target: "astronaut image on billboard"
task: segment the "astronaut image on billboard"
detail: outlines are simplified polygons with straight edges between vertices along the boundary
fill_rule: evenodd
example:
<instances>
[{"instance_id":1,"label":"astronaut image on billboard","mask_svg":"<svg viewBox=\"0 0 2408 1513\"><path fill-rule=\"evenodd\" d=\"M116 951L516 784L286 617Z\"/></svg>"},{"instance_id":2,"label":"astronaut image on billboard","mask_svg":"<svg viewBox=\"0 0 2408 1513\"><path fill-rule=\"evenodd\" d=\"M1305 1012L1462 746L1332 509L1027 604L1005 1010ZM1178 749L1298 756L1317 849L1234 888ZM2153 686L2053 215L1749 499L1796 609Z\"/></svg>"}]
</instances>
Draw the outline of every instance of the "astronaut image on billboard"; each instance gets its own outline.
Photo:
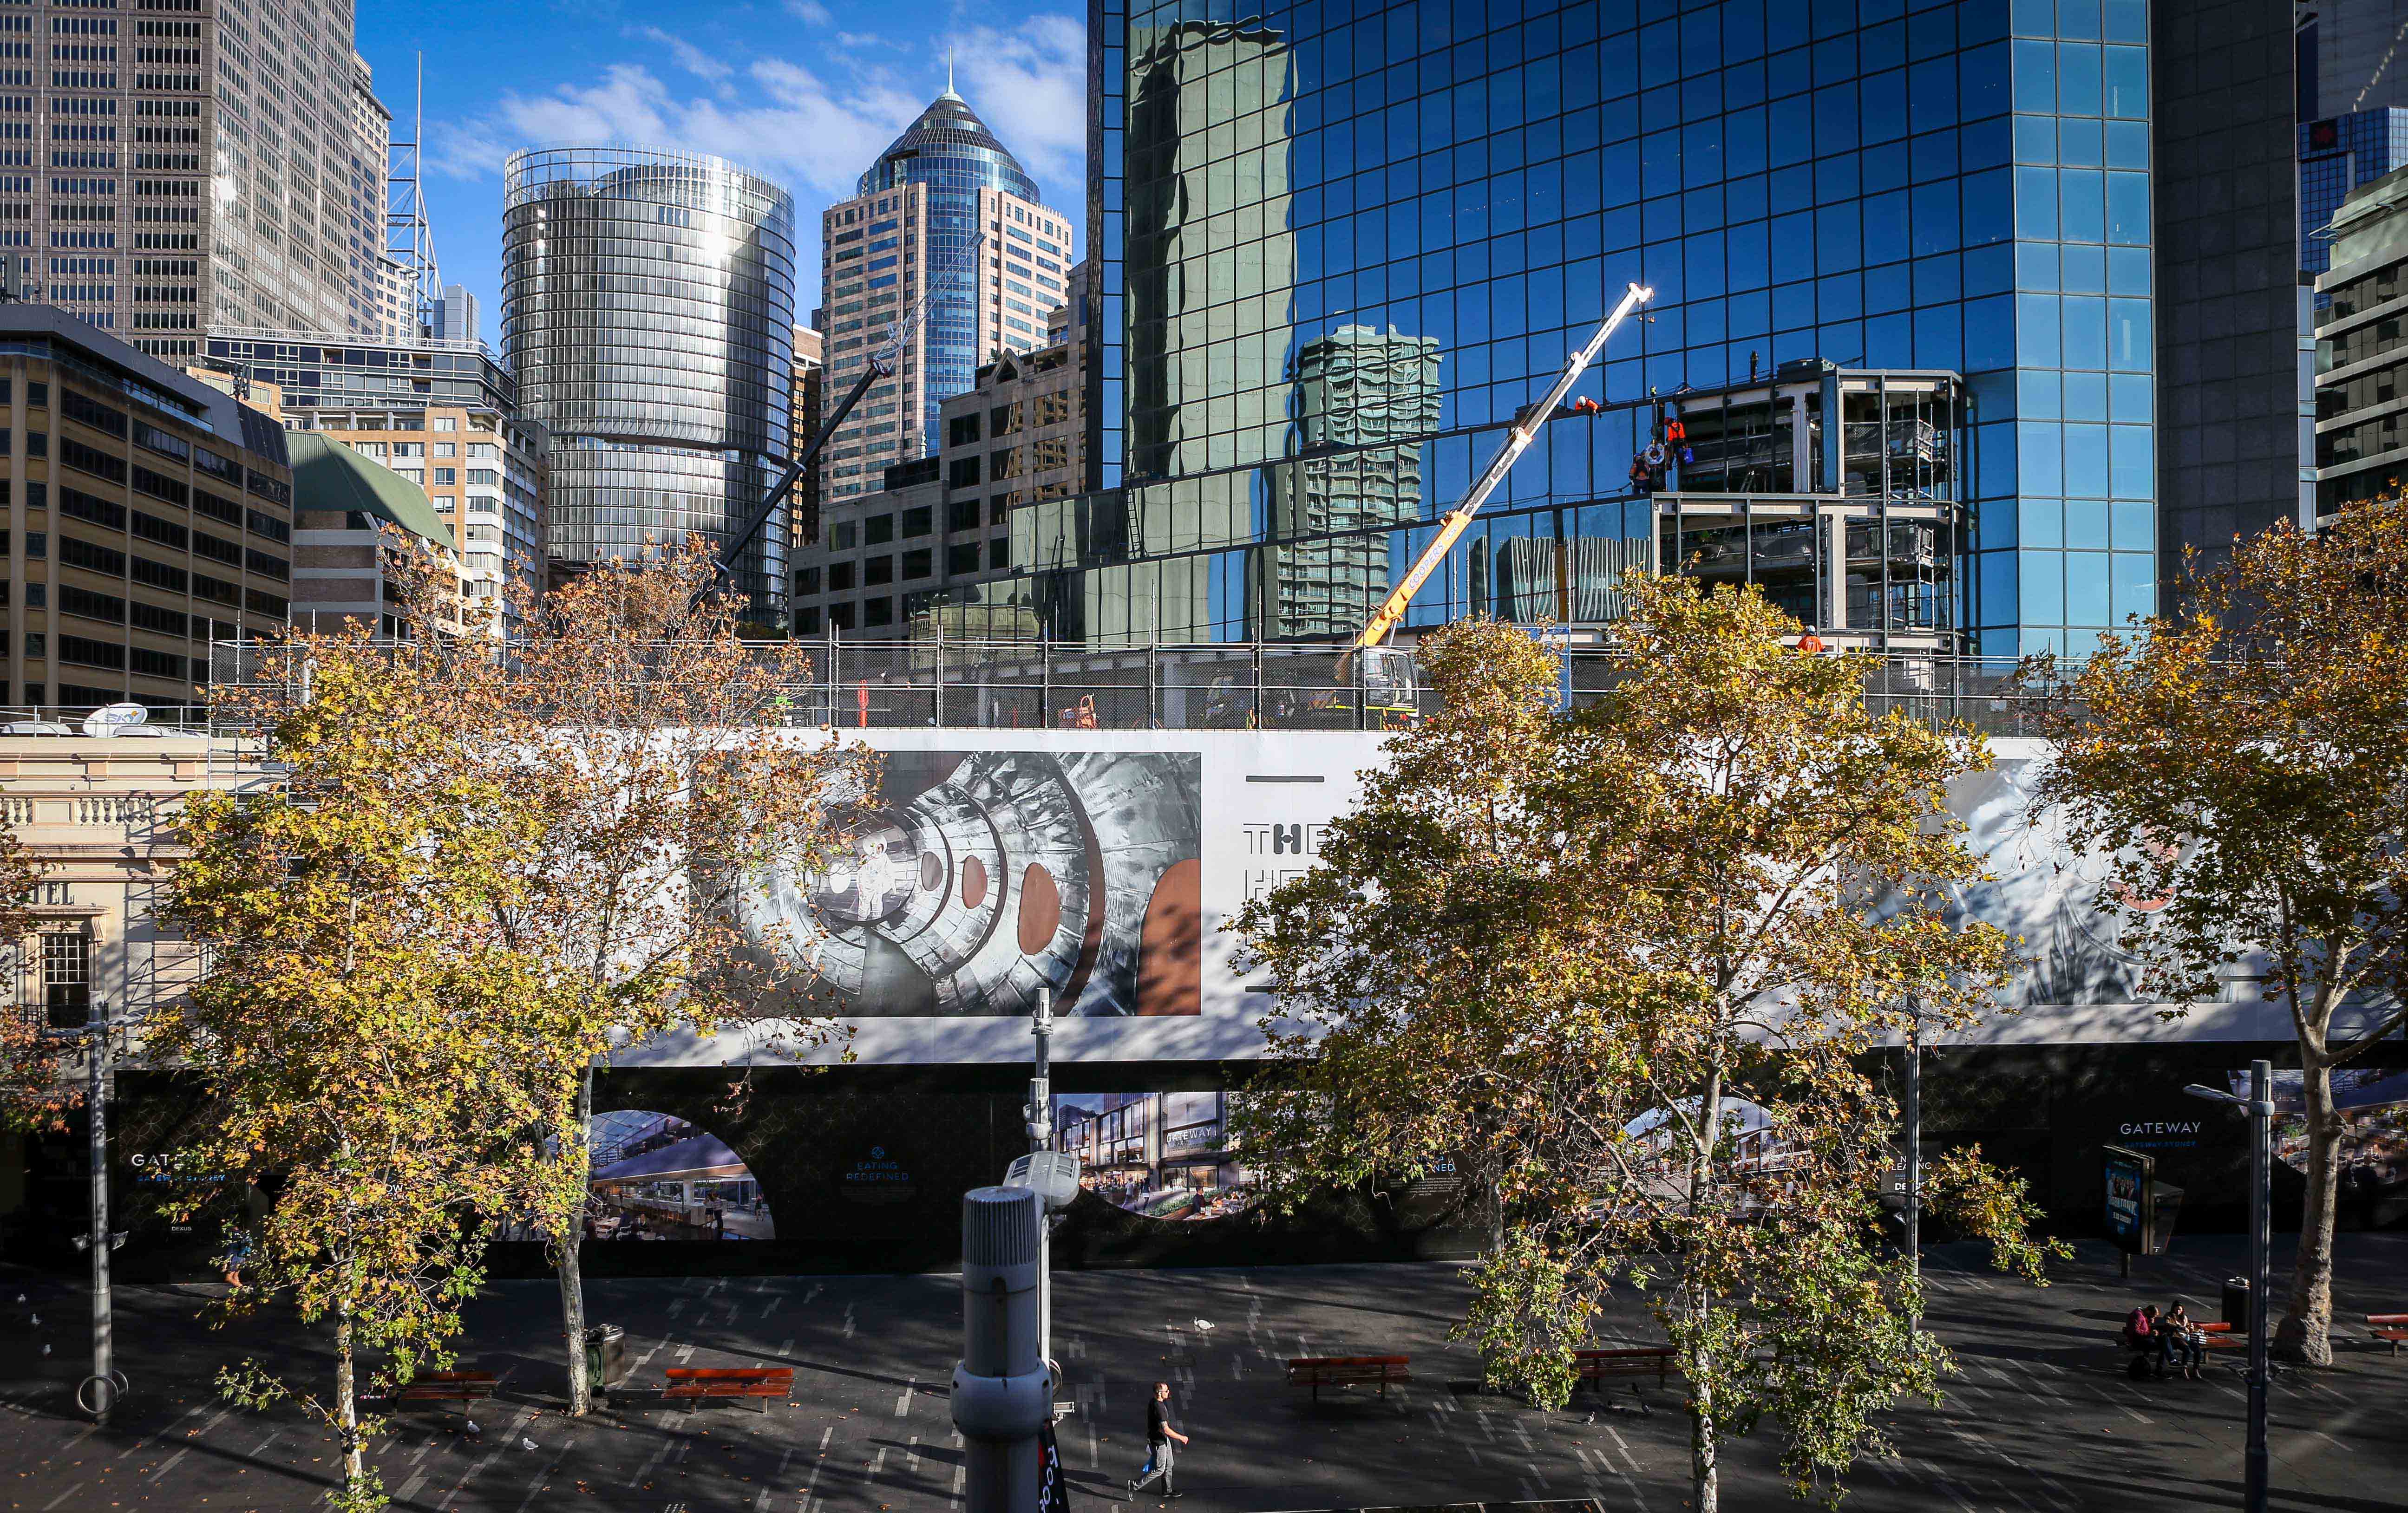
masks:
<instances>
[{"instance_id":1,"label":"astronaut image on billboard","mask_svg":"<svg viewBox=\"0 0 2408 1513\"><path fill-rule=\"evenodd\" d=\"M1053 989L1056 1013L1090 1016L1196 1015L1201 1011L1200 757L1197 752L889 750L878 791L854 804L847 839L833 864L818 874L774 868L755 903L760 925L809 945L810 1010L850 1017L1020 1016L1033 1011L1040 985Z\"/></svg>"}]
</instances>

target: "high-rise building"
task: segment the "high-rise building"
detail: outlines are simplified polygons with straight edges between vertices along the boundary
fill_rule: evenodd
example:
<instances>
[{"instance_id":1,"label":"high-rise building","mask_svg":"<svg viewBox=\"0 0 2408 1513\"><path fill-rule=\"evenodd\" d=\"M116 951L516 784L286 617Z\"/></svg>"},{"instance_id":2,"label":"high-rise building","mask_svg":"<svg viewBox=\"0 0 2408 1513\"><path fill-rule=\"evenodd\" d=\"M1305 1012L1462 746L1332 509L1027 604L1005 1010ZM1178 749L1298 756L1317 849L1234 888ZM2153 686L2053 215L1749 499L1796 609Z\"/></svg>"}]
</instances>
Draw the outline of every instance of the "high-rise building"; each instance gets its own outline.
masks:
<instances>
[{"instance_id":1,"label":"high-rise building","mask_svg":"<svg viewBox=\"0 0 2408 1513\"><path fill-rule=\"evenodd\" d=\"M236 330L212 333L207 340L207 364L244 384L277 387L286 426L323 434L390 467L422 492L461 552L468 597L500 602L503 627L513 626L545 577L544 503L548 489L547 436L519 411L516 382L479 342L427 339L379 343L352 337Z\"/></svg>"},{"instance_id":2,"label":"high-rise building","mask_svg":"<svg viewBox=\"0 0 2408 1513\"><path fill-rule=\"evenodd\" d=\"M792 446L798 450L807 446L819 429L824 404L824 339L822 333L810 325L794 326L790 410ZM824 456L804 471L794 485L787 506L790 518L790 563L799 561L804 551L819 538Z\"/></svg>"},{"instance_id":3,"label":"high-rise building","mask_svg":"<svg viewBox=\"0 0 2408 1513\"><path fill-rule=\"evenodd\" d=\"M212 640L257 637L287 623L293 576L293 494L285 432L267 415L156 361L109 334L51 307L0 303L0 400L16 439L4 464L11 519L0 572L0 624L7 630L0 707L76 712L120 700L186 710L204 697Z\"/></svg>"},{"instance_id":4,"label":"high-rise building","mask_svg":"<svg viewBox=\"0 0 2408 1513\"><path fill-rule=\"evenodd\" d=\"M374 98L366 64L354 53L351 0L252 1L144 0L119 7L54 0L0 17L0 52L30 60L0 86L0 250L9 258L6 286L20 298L53 303L158 356L192 357L205 330L220 324L404 335L384 249L389 118Z\"/></svg>"},{"instance_id":5,"label":"high-rise building","mask_svg":"<svg viewBox=\"0 0 2408 1513\"><path fill-rule=\"evenodd\" d=\"M431 336L447 343L479 344L481 340L480 305L473 293L461 284L445 284L441 296L435 300Z\"/></svg>"},{"instance_id":6,"label":"high-rise building","mask_svg":"<svg viewBox=\"0 0 2408 1513\"><path fill-rule=\"evenodd\" d=\"M1065 298L1071 249L1069 221L1040 204L1035 181L960 96L948 87L861 177L854 197L831 207L822 216L828 393L841 395L925 295L926 314L897 353L896 377L874 385L831 442L823 469L827 498L841 499L878 489L886 466L936 452L942 402L970 388L976 368L1000 352L1043 346L1045 314Z\"/></svg>"},{"instance_id":7,"label":"high-rise building","mask_svg":"<svg viewBox=\"0 0 2408 1513\"><path fill-rule=\"evenodd\" d=\"M1047 315L1048 344L1032 350L1006 352L975 371L972 387L941 406L942 443L936 455L888 467L878 491L828 504L826 527L796 557L796 632L817 635L824 626L872 637L1025 639L1037 634L1027 604L991 596L983 585L1010 575L1011 518L1018 506L1080 493L1086 474L1084 407L1089 331L1077 293L1088 280L1087 264L1072 270L1073 299Z\"/></svg>"},{"instance_id":8,"label":"high-rise building","mask_svg":"<svg viewBox=\"0 0 2408 1513\"><path fill-rule=\"evenodd\" d=\"M1681 390L1726 393L1761 374L1769 410L1805 402L1803 372L1835 405L1852 395L1900 421L1914 467L1946 473L1949 508L1971 521L1910 549L1949 555L1951 633L1987 654L2076 647L2157 604L2161 278L2214 262L2204 239L2160 253L2153 84L2200 93L2207 0L1973 0L1885 19L1754 5L1670 13L1500 10L1416 0L1366 20L1303 4L1260 6L1243 21L1209 19L1200 7L1099 0L1091 16L1090 252L1101 268L1091 420L1097 494L1025 507L1014 529L1016 584L1059 637L1236 638L1280 632L1281 563L1331 564L1313 622L1357 626L1528 405L1630 280L1654 287L1647 321L1625 327L1583 388L1606 412L1555 422L1416 600L1415 623L1459 616L1475 602L1475 564L1514 564L1513 540L1565 544L1565 560L1612 557L1584 543L1648 541L1647 515L1684 507L1642 464ZM1388 550L1333 545L1306 511L1289 540L1266 507L1274 474L1308 461L1307 366L1350 326L1437 358L1437 420L1422 455L1412 522L1377 528ZM1944 398L1945 433L1911 415L1907 393ZM2173 72L2152 62L2161 28L2189 38ZM1837 614L1858 585L1834 582L1815 602Z\"/></svg>"},{"instance_id":9,"label":"high-rise building","mask_svg":"<svg viewBox=\"0 0 2408 1513\"><path fill-rule=\"evenodd\" d=\"M2408 435L2399 403L2408 374L2408 341L2400 335L2408 307L2408 169L2402 167L2353 193L2331 219L2330 265L2315 285L2323 307L2317 332L2315 450L2317 501L2320 516L2379 497L2400 497L2408 470Z\"/></svg>"},{"instance_id":10,"label":"high-rise building","mask_svg":"<svg viewBox=\"0 0 2408 1513\"><path fill-rule=\"evenodd\" d=\"M794 207L786 190L712 156L650 150L590 148L519 151L508 161L505 184L502 346L525 417L547 428L551 440L548 550L569 569L610 558L638 558L696 535L720 544L747 519L785 466L790 448L795 281ZM788 507L782 504L748 545L736 577L757 621L781 623L787 598Z\"/></svg>"}]
</instances>

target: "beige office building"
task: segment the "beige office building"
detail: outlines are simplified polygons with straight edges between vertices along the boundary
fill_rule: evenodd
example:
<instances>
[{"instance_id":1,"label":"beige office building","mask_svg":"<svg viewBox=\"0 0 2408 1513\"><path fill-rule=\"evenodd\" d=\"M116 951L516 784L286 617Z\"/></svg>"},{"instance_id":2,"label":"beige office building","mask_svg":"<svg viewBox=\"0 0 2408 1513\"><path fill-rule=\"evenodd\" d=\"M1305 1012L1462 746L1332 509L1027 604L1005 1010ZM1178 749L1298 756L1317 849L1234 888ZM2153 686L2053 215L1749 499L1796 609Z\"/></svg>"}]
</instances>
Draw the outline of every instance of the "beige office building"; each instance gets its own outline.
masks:
<instances>
[{"instance_id":1,"label":"beige office building","mask_svg":"<svg viewBox=\"0 0 2408 1513\"><path fill-rule=\"evenodd\" d=\"M393 337L415 334L414 294L384 251L390 120L354 48L351 0L147 0L139 6L47 0L0 14L0 54L30 58L35 67L6 72L34 84L0 92L0 241L15 297L55 304L150 353L179 361L197 354L202 335L213 325L347 331Z\"/></svg>"},{"instance_id":2,"label":"beige office building","mask_svg":"<svg viewBox=\"0 0 2408 1513\"><path fill-rule=\"evenodd\" d=\"M831 442L823 469L824 500L832 504L880 490L887 467L938 451L942 401L971 389L978 367L1008 350L1030 350L1045 344L1045 314L1066 298L1072 230L1068 219L1040 204L1034 180L959 95L948 88L861 178L856 197L832 206L823 216L826 403L850 392L870 357L889 345L894 328L929 295L926 312L896 354L896 376L875 383Z\"/></svg>"}]
</instances>

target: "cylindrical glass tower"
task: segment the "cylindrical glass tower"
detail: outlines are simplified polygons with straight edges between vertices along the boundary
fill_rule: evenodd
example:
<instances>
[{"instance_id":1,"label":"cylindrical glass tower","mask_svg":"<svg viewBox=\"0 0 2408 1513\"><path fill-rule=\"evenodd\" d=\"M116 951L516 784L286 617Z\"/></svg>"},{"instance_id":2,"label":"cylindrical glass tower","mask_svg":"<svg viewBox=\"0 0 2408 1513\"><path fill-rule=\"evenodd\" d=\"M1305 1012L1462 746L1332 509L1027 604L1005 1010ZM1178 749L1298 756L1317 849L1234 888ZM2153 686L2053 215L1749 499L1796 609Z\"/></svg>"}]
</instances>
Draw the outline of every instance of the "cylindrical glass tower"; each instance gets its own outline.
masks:
<instances>
[{"instance_id":1,"label":"cylindrical glass tower","mask_svg":"<svg viewBox=\"0 0 2408 1513\"><path fill-rule=\"evenodd\" d=\"M502 347L519 385L523 412L552 433L548 554L574 564L637 556L696 532L719 544L739 527L781 469L791 450L789 393L796 289L794 205L786 190L712 156L643 149L582 148L518 151L505 167ZM751 543L737 576L755 621L784 622L787 515L782 507Z\"/></svg>"},{"instance_id":2,"label":"cylindrical glass tower","mask_svg":"<svg viewBox=\"0 0 2408 1513\"><path fill-rule=\"evenodd\" d=\"M1041 204L1035 181L962 97L948 88L881 156L858 182L857 195L866 196L908 183L926 186L929 227L924 254L931 294L923 344L925 379L923 422L928 455L939 450L938 426L941 401L975 387L975 369L994 354L982 350L977 335L981 261L962 257L980 230L980 190L999 191ZM999 246L985 249L989 259L999 258Z\"/></svg>"}]
</instances>

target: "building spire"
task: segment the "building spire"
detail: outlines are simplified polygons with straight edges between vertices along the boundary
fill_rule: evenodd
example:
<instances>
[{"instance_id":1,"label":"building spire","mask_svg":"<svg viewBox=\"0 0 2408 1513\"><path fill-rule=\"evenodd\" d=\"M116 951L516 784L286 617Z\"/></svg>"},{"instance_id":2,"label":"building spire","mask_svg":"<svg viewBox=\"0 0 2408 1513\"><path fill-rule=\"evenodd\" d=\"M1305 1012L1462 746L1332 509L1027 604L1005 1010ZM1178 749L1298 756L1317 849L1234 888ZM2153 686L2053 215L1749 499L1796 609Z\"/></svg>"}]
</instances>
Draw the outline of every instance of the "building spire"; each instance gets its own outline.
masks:
<instances>
[{"instance_id":1,"label":"building spire","mask_svg":"<svg viewBox=\"0 0 2408 1513\"><path fill-rule=\"evenodd\" d=\"M956 95L954 74L954 51L953 46L949 44L946 59L948 73L946 94Z\"/></svg>"}]
</instances>

